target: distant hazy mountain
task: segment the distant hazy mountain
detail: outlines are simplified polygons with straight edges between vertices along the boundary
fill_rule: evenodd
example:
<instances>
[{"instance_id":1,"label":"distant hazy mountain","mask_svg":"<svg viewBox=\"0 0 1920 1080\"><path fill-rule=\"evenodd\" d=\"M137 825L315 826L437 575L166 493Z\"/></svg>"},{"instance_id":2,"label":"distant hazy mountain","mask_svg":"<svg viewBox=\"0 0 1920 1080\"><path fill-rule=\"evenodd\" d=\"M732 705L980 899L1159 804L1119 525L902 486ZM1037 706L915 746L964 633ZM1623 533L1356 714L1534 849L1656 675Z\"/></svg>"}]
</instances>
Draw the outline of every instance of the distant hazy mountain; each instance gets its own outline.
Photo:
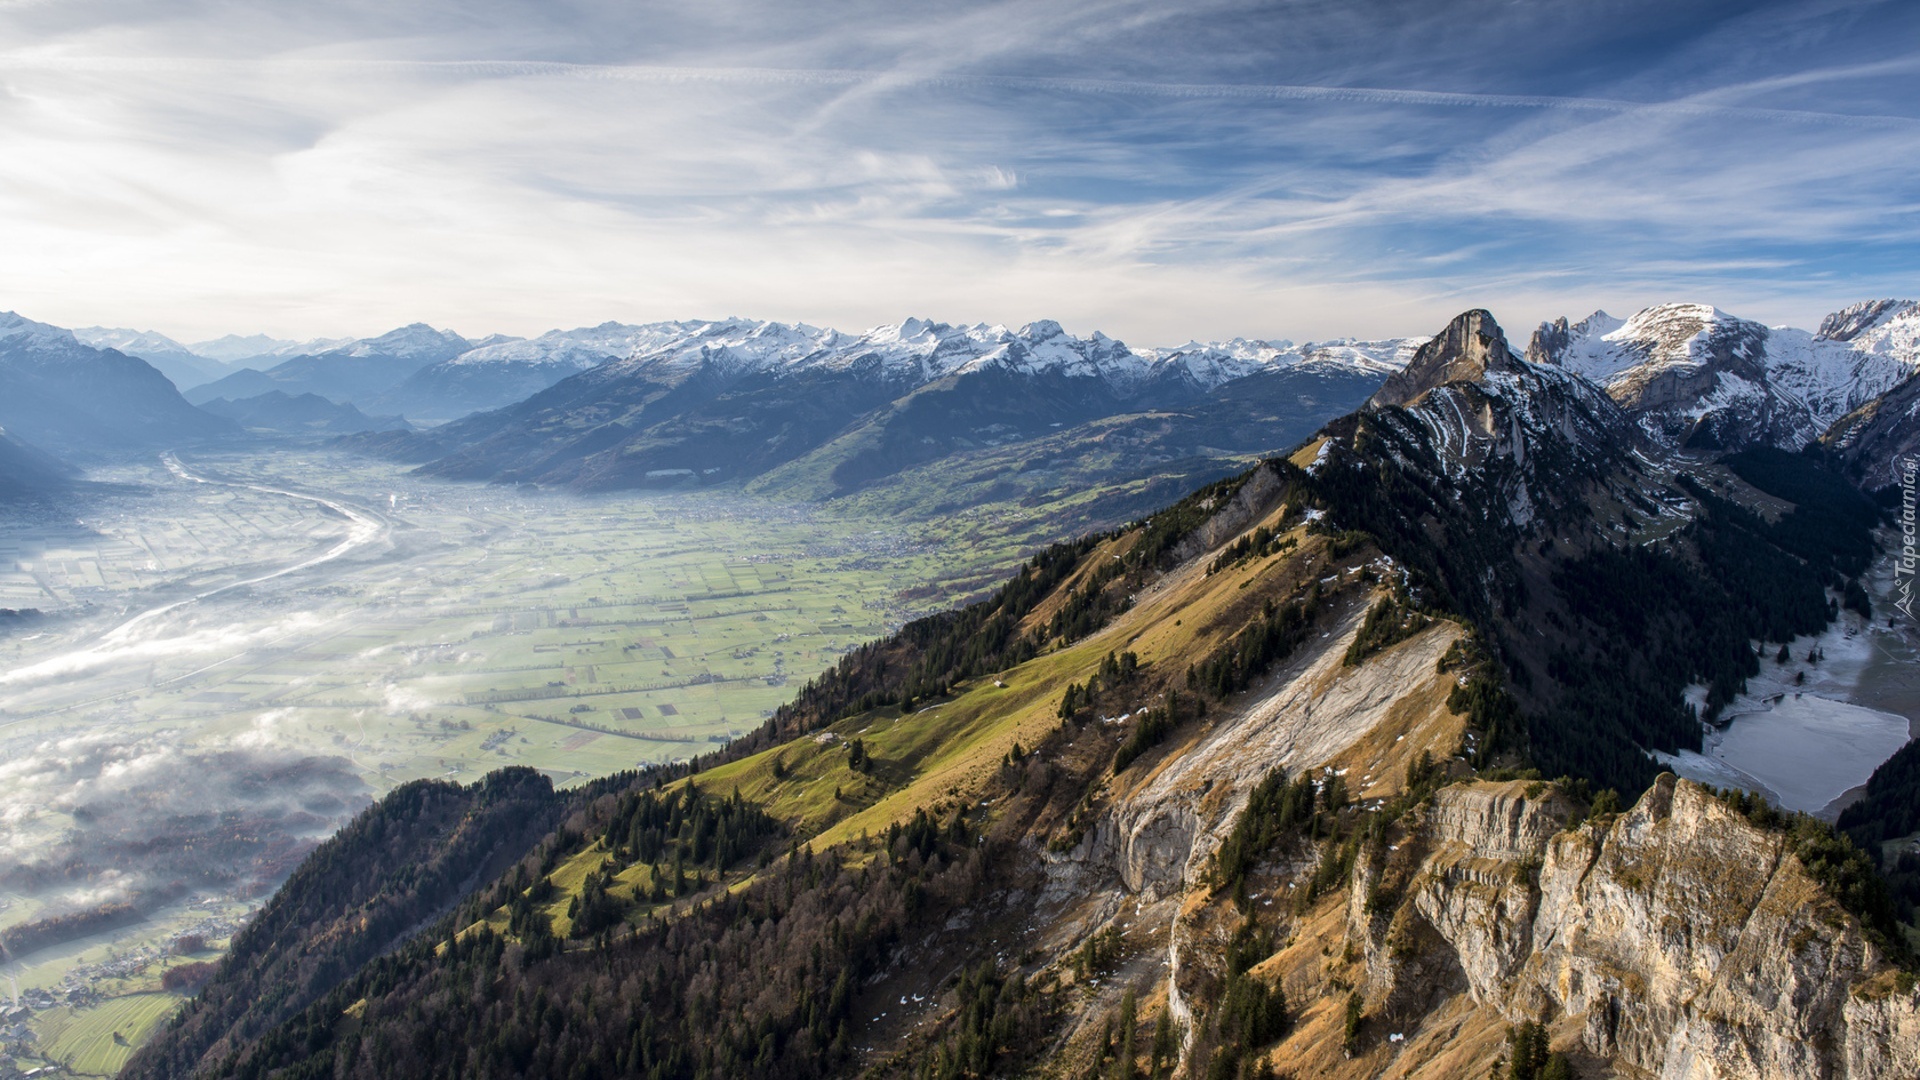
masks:
<instances>
[{"instance_id":1,"label":"distant hazy mountain","mask_svg":"<svg viewBox=\"0 0 1920 1080\"><path fill-rule=\"evenodd\" d=\"M294 396L278 390L236 401L219 397L200 406L203 410L232 420L249 430L263 430L292 434L343 434L411 430L411 425L403 418L396 416L370 417L351 404L333 402L316 394L306 393Z\"/></svg>"},{"instance_id":2,"label":"distant hazy mountain","mask_svg":"<svg viewBox=\"0 0 1920 1080\"><path fill-rule=\"evenodd\" d=\"M81 343L71 331L0 312L0 424L12 435L61 455L87 455L103 451L157 448L234 431L233 423L199 410L185 401L167 377L143 360L112 349L98 349Z\"/></svg>"},{"instance_id":3,"label":"distant hazy mountain","mask_svg":"<svg viewBox=\"0 0 1920 1080\"><path fill-rule=\"evenodd\" d=\"M658 348L686 335L697 324L678 322L632 325L609 322L593 327L552 331L532 339L488 339L466 352L418 370L372 402L373 409L402 413L415 419L437 422L456 419L471 413L511 405L570 376L609 361Z\"/></svg>"},{"instance_id":4,"label":"distant hazy mountain","mask_svg":"<svg viewBox=\"0 0 1920 1080\"><path fill-rule=\"evenodd\" d=\"M1538 328L1527 351L1530 360L1562 366L1598 383L1661 445L1708 449L1738 449L1759 444L1794 449L1816 440L1836 421L1888 391L1920 367L1920 312L1912 302L1883 300L1866 302L1828 316L1818 333L1783 327L1771 328L1698 304L1668 304L1645 309L1623 322L1600 311L1573 325L1563 318Z\"/></svg>"},{"instance_id":5,"label":"distant hazy mountain","mask_svg":"<svg viewBox=\"0 0 1920 1080\"><path fill-rule=\"evenodd\" d=\"M184 390L221 377L230 371L228 364L196 354L188 347L159 332L97 327L74 328L75 338L84 344L99 348L111 348L146 361L175 383L177 388Z\"/></svg>"},{"instance_id":6,"label":"distant hazy mountain","mask_svg":"<svg viewBox=\"0 0 1920 1080\"><path fill-rule=\"evenodd\" d=\"M295 356L263 371L246 369L193 389L188 398L197 403L222 397L239 401L278 389L291 395L313 393L336 402L371 402L422 368L468 351L474 344L455 333L416 323L374 338L363 339L316 353Z\"/></svg>"},{"instance_id":7,"label":"distant hazy mountain","mask_svg":"<svg viewBox=\"0 0 1920 1080\"><path fill-rule=\"evenodd\" d=\"M1163 414L1169 422L1134 453L1142 461L1174 454L1245 454L1275 449L1359 402L1420 343L1413 339L1315 345L1242 341L1138 351L1102 334L1076 338L1048 320L1014 330L989 325L957 326L914 319L856 335L798 324L733 319L640 328L659 343L643 342L632 354L573 375L519 403L413 436L357 439L362 449L425 462L426 475L610 489L779 478L784 492L815 497L846 493L955 454L980 454L1060 435L1097 421L1130 414ZM1216 423L1207 415L1216 409L1254 423Z\"/></svg>"},{"instance_id":8,"label":"distant hazy mountain","mask_svg":"<svg viewBox=\"0 0 1920 1080\"><path fill-rule=\"evenodd\" d=\"M187 348L199 356L233 366L262 367L292 356L320 353L354 343L353 338L319 338L302 341L276 338L263 334L241 336L230 334L219 338L188 344Z\"/></svg>"},{"instance_id":9,"label":"distant hazy mountain","mask_svg":"<svg viewBox=\"0 0 1920 1080\"><path fill-rule=\"evenodd\" d=\"M78 470L56 458L16 439L4 431L0 431L0 503L13 502L61 491L70 486Z\"/></svg>"}]
</instances>

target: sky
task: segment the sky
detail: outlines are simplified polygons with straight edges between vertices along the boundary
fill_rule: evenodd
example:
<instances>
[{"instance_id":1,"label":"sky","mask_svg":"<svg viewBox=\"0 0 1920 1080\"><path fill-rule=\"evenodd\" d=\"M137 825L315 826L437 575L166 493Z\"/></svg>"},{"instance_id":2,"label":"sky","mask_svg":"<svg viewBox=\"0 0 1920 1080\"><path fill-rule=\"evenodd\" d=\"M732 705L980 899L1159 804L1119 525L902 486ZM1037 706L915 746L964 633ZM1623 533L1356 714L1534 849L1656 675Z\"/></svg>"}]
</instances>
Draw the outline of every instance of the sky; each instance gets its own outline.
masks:
<instances>
[{"instance_id":1,"label":"sky","mask_svg":"<svg viewBox=\"0 0 1920 1080\"><path fill-rule=\"evenodd\" d=\"M228 333L360 337L419 320L476 336L595 324L739 315L859 329L912 316L1018 325L1043 317L1145 346L1242 336L1299 340L1431 333L1461 309L1484 306L1521 335L1539 319L1688 299L1770 323L1813 326L1824 312L1867 297L1920 295L1920 3L1465 0L1242 2L811 0L807 3L501 0L0 0L0 307L57 324L152 328L186 341Z\"/></svg>"}]
</instances>

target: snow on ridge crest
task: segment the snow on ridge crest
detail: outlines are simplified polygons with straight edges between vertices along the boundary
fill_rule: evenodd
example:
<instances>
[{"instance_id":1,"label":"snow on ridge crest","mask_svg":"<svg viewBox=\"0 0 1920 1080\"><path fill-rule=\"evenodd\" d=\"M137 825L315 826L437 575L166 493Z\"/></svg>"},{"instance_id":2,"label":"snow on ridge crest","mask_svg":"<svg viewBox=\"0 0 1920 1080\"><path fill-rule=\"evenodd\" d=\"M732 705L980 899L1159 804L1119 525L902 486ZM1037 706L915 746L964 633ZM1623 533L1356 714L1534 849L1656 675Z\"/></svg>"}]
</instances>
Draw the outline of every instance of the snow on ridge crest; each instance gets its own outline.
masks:
<instances>
[{"instance_id":1,"label":"snow on ridge crest","mask_svg":"<svg viewBox=\"0 0 1920 1080\"><path fill-rule=\"evenodd\" d=\"M193 355L188 348L169 336L158 332L96 326L71 329L76 340L91 347L103 349L112 348L131 355L141 355L154 352Z\"/></svg>"},{"instance_id":2,"label":"snow on ridge crest","mask_svg":"<svg viewBox=\"0 0 1920 1080\"><path fill-rule=\"evenodd\" d=\"M376 337L362 339L332 351L338 354L359 357L371 355L410 357L433 352L444 352L449 349L464 351L471 343L457 333L437 329L425 323L416 322L396 329Z\"/></svg>"},{"instance_id":3,"label":"snow on ridge crest","mask_svg":"<svg viewBox=\"0 0 1920 1080\"><path fill-rule=\"evenodd\" d=\"M707 324L695 321L662 322L637 325L608 321L596 326L563 330L555 329L533 338L509 340L468 350L445 363L457 366L477 366L500 363L571 367L582 370L641 351L658 347L683 337Z\"/></svg>"},{"instance_id":4,"label":"snow on ridge crest","mask_svg":"<svg viewBox=\"0 0 1920 1080\"><path fill-rule=\"evenodd\" d=\"M854 334L797 324L739 319L672 325L685 328L656 346L637 348L608 371L678 373L706 365L731 374L846 369L868 362L888 376L921 382L997 368L1030 375L1049 374L1100 379L1126 389L1166 376L1182 377L1208 389L1259 371L1307 363L1337 366L1367 374L1384 374L1403 366L1422 339L1340 340L1296 346L1290 341L1191 342L1175 348L1137 349L1098 331L1080 338L1052 320L1036 320L1013 330L998 324L953 325L916 317Z\"/></svg>"},{"instance_id":5,"label":"snow on ridge crest","mask_svg":"<svg viewBox=\"0 0 1920 1080\"><path fill-rule=\"evenodd\" d=\"M0 338L21 337L40 339L55 343L78 342L71 330L29 319L11 311L0 312Z\"/></svg>"},{"instance_id":6,"label":"snow on ridge crest","mask_svg":"<svg viewBox=\"0 0 1920 1080\"><path fill-rule=\"evenodd\" d=\"M1842 341L1850 341L1873 332L1903 317L1913 318L1920 307L1915 301L1884 298L1858 302L1826 316L1815 332L1817 337Z\"/></svg>"},{"instance_id":7,"label":"snow on ridge crest","mask_svg":"<svg viewBox=\"0 0 1920 1080\"><path fill-rule=\"evenodd\" d=\"M1605 386L1616 398L1629 399L1667 372L1678 378L1697 378L1712 368L1714 388L1683 410L1692 417L1728 408L1798 410L1808 431L1817 432L1920 368L1920 307L1904 301L1867 301L1827 316L1817 334L1790 327L1768 327L1705 304L1677 303L1647 307L1622 322L1600 312L1570 327L1564 319L1541 326L1528 353L1543 352L1548 361Z\"/></svg>"}]
</instances>

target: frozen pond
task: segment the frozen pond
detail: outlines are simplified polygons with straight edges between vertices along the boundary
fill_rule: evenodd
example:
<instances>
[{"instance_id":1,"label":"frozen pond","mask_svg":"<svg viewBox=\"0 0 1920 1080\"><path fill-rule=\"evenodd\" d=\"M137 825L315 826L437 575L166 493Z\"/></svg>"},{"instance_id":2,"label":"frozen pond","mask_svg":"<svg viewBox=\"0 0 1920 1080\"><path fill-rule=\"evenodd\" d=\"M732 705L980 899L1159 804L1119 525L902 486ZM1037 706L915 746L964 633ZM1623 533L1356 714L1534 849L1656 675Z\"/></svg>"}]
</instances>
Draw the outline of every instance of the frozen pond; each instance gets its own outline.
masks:
<instances>
[{"instance_id":1,"label":"frozen pond","mask_svg":"<svg viewBox=\"0 0 1920 1080\"><path fill-rule=\"evenodd\" d=\"M1856 786L1864 784L1876 767L1908 741L1909 721L1903 716L1805 694L1785 697L1769 711L1737 717L1709 750L1709 756L1763 783L1785 808L1814 813Z\"/></svg>"},{"instance_id":2,"label":"frozen pond","mask_svg":"<svg viewBox=\"0 0 1920 1080\"><path fill-rule=\"evenodd\" d=\"M1775 643L1755 643L1764 653L1760 672L1748 681L1747 690L1726 709L1727 726L1707 731L1702 753L1654 754L1663 765L1688 778L1721 787L1740 787L1766 794L1784 808L1813 813L1830 820L1839 812L1835 802L1864 785L1875 769L1920 730L1920 670L1913 639L1914 628L1900 618L1889 623L1891 577L1884 572L1868 583L1882 617L1876 624L1846 611L1819 636L1798 638L1788 644L1788 659L1780 661ZM1697 707L1705 707L1705 686L1694 686L1687 696Z\"/></svg>"}]
</instances>

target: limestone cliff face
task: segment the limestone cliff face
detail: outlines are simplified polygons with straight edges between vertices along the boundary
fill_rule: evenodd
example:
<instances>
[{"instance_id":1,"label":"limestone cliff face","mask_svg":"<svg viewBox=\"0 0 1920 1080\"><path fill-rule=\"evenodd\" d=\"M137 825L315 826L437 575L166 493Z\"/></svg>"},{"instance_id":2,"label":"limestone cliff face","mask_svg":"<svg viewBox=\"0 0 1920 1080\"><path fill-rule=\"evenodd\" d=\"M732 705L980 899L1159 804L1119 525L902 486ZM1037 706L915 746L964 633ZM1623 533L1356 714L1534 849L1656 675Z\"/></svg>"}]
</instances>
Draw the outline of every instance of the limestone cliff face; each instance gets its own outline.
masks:
<instances>
[{"instance_id":1,"label":"limestone cliff face","mask_svg":"<svg viewBox=\"0 0 1920 1080\"><path fill-rule=\"evenodd\" d=\"M1671 1080L1920 1078L1920 995L1798 861L1790 837L1758 826L1701 787L1665 776L1628 810L1570 827L1583 805L1552 783L1465 781L1464 721L1447 703L1463 674L1448 661L1464 630L1446 619L1353 664L1345 659L1374 598L1362 592L1328 606L1310 639L1254 685L1131 769L1104 775L1084 803L1088 817L1069 848L1035 846L1036 946L1065 973L1097 933L1124 942L1125 962L1082 988L1084 1008L1058 1045L1097 1058L1102 1021L1131 987L1184 1031L1181 1075L1204 1076L1213 1063L1205 1034L1216 1015L1236 935L1256 924L1275 948L1253 971L1284 991L1294 1020L1288 1033L1259 1052L1278 1071L1298 1076L1429 1080L1487 1074L1515 1024L1538 1021L1581 1076ZM1328 784L1338 774L1361 813L1387 806L1414 784L1415 767L1440 771L1417 783L1432 794L1365 833L1309 830L1276 842L1235 889L1214 889L1212 860L1246 809L1250 792L1275 769ZM1282 572L1278 564L1207 577L1197 568L1138 601L1143 620L1182 589L1241 595L1234 576ZM1220 508L1240 528L1285 497L1274 485ZM1323 584L1359 574L1355 564L1299 571Z\"/></svg>"},{"instance_id":2,"label":"limestone cliff face","mask_svg":"<svg viewBox=\"0 0 1920 1080\"><path fill-rule=\"evenodd\" d=\"M1920 1000L1787 850L1784 837L1756 827L1698 787L1668 776L1613 821L1564 832L1567 804L1553 795L1528 799L1525 784L1471 784L1442 789L1412 831L1427 852L1400 907L1384 927L1372 922L1354 928L1369 940L1369 995L1391 1013L1396 1002L1431 997L1410 994L1406 975L1454 972L1470 1000L1512 1022L1545 1018L1559 1039L1629 1075L1724 1080L1771 1077L1856 1078L1920 1075ZM1373 887L1364 870L1356 875L1355 896Z\"/></svg>"},{"instance_id":3,"label":"limestone cliff face","mask_svg":"<svg viewBox=\"0 0 1920 1080\"><path fill-rule=\"evenodd\" d=\"M1666 776L1627 811L1569 828L1580 806L1551 783L1477 781L1444 786L1362 850L1344 890L1295 903L1333 848L1308 844L1280 851L1261 873L1253 903L1287 946L1261 966L1302 1009L1299 1027L1267 1053L1273 1065L1300 1075L1440 1077L1485 1073L1511 1024L1538 1020L1589 1075L1705 1080L1920 1076L1920 996L1798 862L1785 835L1760 828L1700 787ZM1249 791L1276 766L1294 776L1342 774L1357 799L1389 797L1418 748L1447 750L1461 735L1445 696L1455 679L1440 661L1462 631L1444 621L1354 666L1342 661L1367 607L1358 602L1332 614L1323 635L1149 769L1115 778L1106 805L1073 849L1043 854L1049 950L1067 956L1100 927L1121 929L1147 947L1124 977L1164 989L1166 1010L1192 1034L1221 978L1223 952L1244 914L1208 883L1210 860L1246 806ZM1351 993L1362 999L1371 1034L1346 1047L1327 1024Z\"/></svg>"}]
</instances>

